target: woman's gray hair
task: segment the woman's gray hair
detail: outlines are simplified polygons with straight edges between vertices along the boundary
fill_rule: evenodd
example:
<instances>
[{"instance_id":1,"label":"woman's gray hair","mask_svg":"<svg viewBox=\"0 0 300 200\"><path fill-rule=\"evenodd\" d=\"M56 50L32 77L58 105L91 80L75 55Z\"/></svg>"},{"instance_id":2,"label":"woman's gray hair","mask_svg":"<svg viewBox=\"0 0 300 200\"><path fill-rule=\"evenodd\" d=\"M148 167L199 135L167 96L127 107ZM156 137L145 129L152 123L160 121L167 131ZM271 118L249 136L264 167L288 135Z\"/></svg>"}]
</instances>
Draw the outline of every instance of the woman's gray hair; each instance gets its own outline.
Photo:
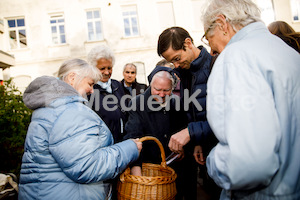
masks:
<instances>
[{"instance_id":1,"label":"woman's gray hair","mask_svg":"<svg viewBox=\"0 0 300 200\"><path fill-rule=\"evenodd\" d=\"M237 31L251 23L256 22L262 22L261 17L261 12L257 5L250 0L209 0L204 12L203 11L202 19L205 30L210 29L217 25L215 22L218 18L218 15L224 15L227 21L232 26L234 31L238 32ZM212 30L209 34L213 34Z\"/></svg>"},{"instance_id":2,"label":"woman's gray hair","mask_svg":"<svg viewBox=\"0 0 300 200\"><path fill-rule=\"evenodd\" d=\"M108 47L104 45L99 45L101 46L97 46L93 48L92 48L87 57L87 59L88 63L95 67L97 66L97 63L99 59L103 58L108 60L111 59L112 61L112 66L114 65L115 61L115 57L113 51Z\"/></svg>"},{"instance_id":3,"label":"woman's gray hair","mask_svg":"<svg viewBox=\"0 0 300 200\"><path fill-rule=\"evenodd\" d=\"M58 78L63 81L65 81L65 79L69 74L73 72L80 76L81 78L80 80L79 78L78 84L83 78L88 77L92 78L95 84L96 83L100 80L101 80L102 76L99 70L95 67L90 65L85 61L81 59L72 59L65 61L60 67L58 73Z\"/></svg>"},{"instance_id":4,"label":"woman's gray hair","mask_svg":"<svg viewBox=\"0 0 300 200\"><path fill-rule=\"evenodd\" d=\"M169 72L165 71L158 71L153 77L150 83L150 86L152 86L152 84L156 78L160 77L161 78L166 78L170 80L171 82L172 91L175 87L176 87L174 78L173 77Z\"/></svg>"}]
</instances>

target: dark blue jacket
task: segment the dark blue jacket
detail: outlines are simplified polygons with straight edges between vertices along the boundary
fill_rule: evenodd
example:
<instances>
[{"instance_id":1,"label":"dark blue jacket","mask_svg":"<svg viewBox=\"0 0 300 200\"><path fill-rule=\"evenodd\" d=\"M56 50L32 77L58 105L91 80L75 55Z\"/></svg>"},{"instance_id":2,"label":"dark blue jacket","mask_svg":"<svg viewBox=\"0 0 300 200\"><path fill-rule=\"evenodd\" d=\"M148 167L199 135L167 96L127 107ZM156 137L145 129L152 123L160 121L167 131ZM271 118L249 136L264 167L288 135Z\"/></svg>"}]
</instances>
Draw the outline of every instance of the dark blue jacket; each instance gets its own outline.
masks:
<instances>
[{"instance_id":1,"label":"dark blue jacket","mask_svg":"<svg viewBox=\"0 0 300 200\"><path fill-rule=\"evenodd\" d=\"M158 110L151 110L147 103L151 95L151 87L149 87L144 93L139 95L132 99L129 105L132 106L137 109L128 111L129 115L128 121L125 127L126 129L126 134L123 139L136 138L140 138L144 136L152 136L157 138L162 144L167 155L169 155L171 152L168 147L168 143L171 135L181 130L186 127L187 123L186 114L181 110L177 111L175 105L175 99L170 99L170 110L166 112L166 108L163 108L156 104L153 104L153 107ZM155 142L151 141L144 141L143 144L143 148L140 157L139 162L135 163L138 165L144 162L156 163L157 164L161 163L161 156L159 148ZM151 100L155 102L154 98Z\"/></svg>"},{"instance_id":2,"label":"dark blue jacket","mask_svg":"<svg viewBox=\"0 0 300 200\"><path fill-rule=\"evenodd\" d=\"M210 73L211 67L212 57L209 53L203 46L198 47L201 51L199 56L190 64L190 69L187 70L178 68L174 70L179 74L181 82L181 98L184 104L188 103L184 97L184 89L189 89L189 97L193 95L197 90L201 92L195 97L197 101L202 107L198 110L194 103L189 103L188 116L188 120L189 122L188 127L189 133L191 137L191 141L193 141L197 144L201 144L204 149L205 153L208 153L211 147L215 145L217 141L208 123L206 116L206 109L207 81Z\"/></svg>"},{"instance_id":3,"label":"dark blue jacket","mask_svg":"<svg viewBox=\"0 0 300 200\"><path fill-rule=\"evenodd\" d=\"M112 93L112 94L109 93L105 90L98 84L94 84L94 93L88 96L89 103L89 107L93 109L101 118L106 124L110 130L114 138L115 143L119 142L123 140L124 131L124 127L127 120L127 118L126 114L121 107L120 101L121 99L125 94L123 90L123 88L120 82L112 79L111 81ZM116 108L112 111L104 108L103 100L106 95L112 95L116 97L117 101L117 103L112 104L113 100L112 98L108 98L109 104L107 104L107 107L112 108ZM122 119L123 123L122 125L120 119Z\"/></svg>"}]
</instances>

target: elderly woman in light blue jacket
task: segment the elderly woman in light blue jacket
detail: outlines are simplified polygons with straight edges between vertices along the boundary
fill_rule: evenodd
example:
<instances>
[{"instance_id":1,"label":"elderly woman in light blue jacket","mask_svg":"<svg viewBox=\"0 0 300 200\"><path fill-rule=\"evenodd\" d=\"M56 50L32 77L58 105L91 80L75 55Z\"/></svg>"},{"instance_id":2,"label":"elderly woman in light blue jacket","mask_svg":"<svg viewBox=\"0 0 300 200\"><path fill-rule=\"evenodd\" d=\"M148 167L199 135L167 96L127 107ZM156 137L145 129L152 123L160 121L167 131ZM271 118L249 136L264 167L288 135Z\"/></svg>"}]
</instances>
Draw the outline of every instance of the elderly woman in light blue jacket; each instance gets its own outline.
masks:
<instances>
[{"instance_id":1,"label":"elderly woman in light blue jacket","mask_svg":"<svg viewBox=\"0 0 300 200\"><path fill-rule=\"evenodd\" d=\"M279 38L271 34L260 18L260 12L257 6L249 0L211 0L204 14L203 19L205 31L203 38L207 39L212 52L220 54L215 63L208 81L207 110L208 121L219 142L210 153L207 159L207 166L209 174L223 190L221 199L260 199L264 200L273 199L295 200L300 198L300 93L300 57L299 53L287 45Z\"/></svg>"},{"instance_id":2,"label":"elderly woman in light blue jacket","mask_svg":"<svg viewBox=\"0 0 300 200\"><path fill-rule=\"evenodd\" d=\"M22 161L19 188L19 199L47 199L52 200L65 199L80 200L85 199L94 200L103 200L111 198L111 185L108 180L115 177L127 167L127 165L134 161L138 158L142 145L137 139L130 139L113 145L113 138L111 133L105 124L98 115L85 104L88 101L82 97L93 92L93 86L101 77L98 69L89 65L85 61L78 59L67 60L60 68L58 75L60 80L53 77L43 76L36 79L29 85L24 94L23 99L27 107L34 110L31 123L28 130L25 143L25 149Z\"/></svg>"}]
</instances>

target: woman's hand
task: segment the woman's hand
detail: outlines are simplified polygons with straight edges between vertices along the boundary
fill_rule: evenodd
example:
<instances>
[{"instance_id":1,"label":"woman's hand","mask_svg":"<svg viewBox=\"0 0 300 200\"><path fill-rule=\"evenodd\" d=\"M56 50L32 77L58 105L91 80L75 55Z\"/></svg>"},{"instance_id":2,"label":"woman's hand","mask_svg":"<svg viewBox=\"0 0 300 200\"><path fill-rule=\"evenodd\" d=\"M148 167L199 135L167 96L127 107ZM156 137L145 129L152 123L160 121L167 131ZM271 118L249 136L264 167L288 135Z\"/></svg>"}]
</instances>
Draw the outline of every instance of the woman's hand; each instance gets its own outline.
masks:
<instances>
[{"instance_id":1,"label":"woman's hand","mask_svg":"<svg viewBox=\"0 0 300 200\"><path fill-rule=\"evenodd\" d=\"M197 163L201 164L202 165L206 164L205 163L205 160L203 155L202 148L199 144L198 146L195 146L193 156L194 154L194 157Z\"/></svg>"},{"instance_id":2,"label":"woman's hand","mask_svg":"<svg viewBox=\"0 0 300 200\"><path fill-rule=\"evenodd\" d=\"M131 139L136 143L139 153L140 153L142 149L142 142L139 141L139 138L135 138L137 139Z\"/></svg>"}]
</instances>

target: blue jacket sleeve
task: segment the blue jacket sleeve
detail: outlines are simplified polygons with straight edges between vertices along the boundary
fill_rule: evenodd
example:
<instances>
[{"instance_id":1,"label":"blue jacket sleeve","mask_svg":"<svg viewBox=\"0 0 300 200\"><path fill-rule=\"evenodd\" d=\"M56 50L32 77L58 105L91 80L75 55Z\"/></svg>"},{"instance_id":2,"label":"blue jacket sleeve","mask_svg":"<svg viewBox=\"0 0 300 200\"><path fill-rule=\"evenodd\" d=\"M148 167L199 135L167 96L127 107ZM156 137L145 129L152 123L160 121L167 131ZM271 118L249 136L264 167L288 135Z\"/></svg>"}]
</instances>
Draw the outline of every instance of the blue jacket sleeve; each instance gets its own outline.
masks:
<instances>
[{"instance_id":1,"label":"blue jacket sleeve","mask_svg":"<svg viewBox=\"0 0 300 200\"><path fill-rule=\"evenodd\" d=\"M49 138L49 145L51 153L65 174L75 182L84 183L88 183L101 181L114 178L128 166L132 162L138 158L139 153L135 143L131 140L127 140L113 145L113 139L109 130L103 121L90 109L82 104L83 105L74 105L65 110L58 118L55 123Z\"/></svg>"},{"instance_id":2,"label":"blue jacket sleeve","mask_svg":"<svg viewBox=\"0 0 300 200\"><path fill-rule=\"evenodd\" d=\"M207 121L199 121L195 122L190 122L188 125L188 129L191 139L191 140L195 141L196 144L200 144L201 145L206 142L207 138L213 133Z\"/></svg>"}]
</instances>

